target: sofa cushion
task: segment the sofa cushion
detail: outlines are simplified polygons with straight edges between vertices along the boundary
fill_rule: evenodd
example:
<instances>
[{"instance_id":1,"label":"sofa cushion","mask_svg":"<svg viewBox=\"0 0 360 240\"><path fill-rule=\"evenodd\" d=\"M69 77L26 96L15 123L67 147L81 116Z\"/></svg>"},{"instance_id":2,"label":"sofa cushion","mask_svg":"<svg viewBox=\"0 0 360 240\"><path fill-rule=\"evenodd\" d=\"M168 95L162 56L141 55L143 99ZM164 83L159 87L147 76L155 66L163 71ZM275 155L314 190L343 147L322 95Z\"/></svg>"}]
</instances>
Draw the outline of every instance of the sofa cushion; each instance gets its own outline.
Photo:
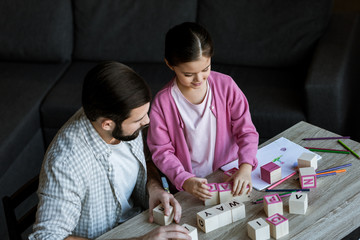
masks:
<instances>
[{"instance_id":1,"label":"sofa cushion","mask_svg":"<svg viewBox=\"0 0 360 240\"><path fill-rule=\"evenodd\" d=\"M0 177L9 167L33 136L40 128L40 120L39 107L41 102L49 90L60 77L65 70L68 64L47 64L25 63L10 63L0 62L0 89L2 89L0 97Z\"/></svg>"},{"instance_id":2,"label":"sofa cushion","mask_svg":"<svg viewBox=\"0 0 360 240\"><path fill-rule=\"evenodd\" d=\"M56 133L62 126L81 106L81 94L83 81L85 76L90 69L95 66L97 62L74 61L71 65L68 70L60 80L56 84L43 101L41 108L41 115L44 133L46 147L51 141ZM157 91L158 91L172 78L173 74L164 63L159 64L153 63L124 63L133 69L148 82L154 96Z\"/></svg>"},{"instance_id":3,"label":"sofa cushion","mask_svg":"<svg viewBox=\"0 0 360 240\"><path fill-rule=\"evenodd\" d=\"M117 60L121 62L162 62L164 58L164 43L165 35L169 28L184 21L196 21L197 1L189 0L176 1L158 0L139 0L135 1L131 0L75 0L74 5L75 37L75 44L74 57L83 60Z\"/></svg>"},{"instance_id":4,"label":"sofa cushion","mask_svg":"<svg viewBox=\"0 0 360 240\"><path fill-rule=\"evenodd\" d=\"M225 65L213 64L212 69L229 75L233 78L248 99L251 114L253 122L259 133L261 141L267 140L298 122L306 120L305 105L306 103L304 93L303 80L305 77L301 68L270 68L240 67Z\"/></svg>"},{"instance_id":5,"label":"sofa cushion","mask_svg":"<svg viewBox=\"0 0 360 240\"><path fill-rule=\"evenodd\" d=\"M71 57L73 42L73 28L71 0L54 0L50 1L46 0L29 1L23 0L8 0L6 1L0 1L0 60L51 61L55 62L69 60Z\"/></svg>"},{"instance_id":6,"label":"sofa cushion","mask_svg":"<svg viewBox=\"0 0 360 240\"><path fill-rule=\"evenodd\" d=\"M323 33L328 23L332 7L332 0L300 0L296 1L280 0L259 0L255 1L243 0L229 0L225 1L211 0L203 0L199 2L199 10L198 19L199 23L205 26L213 37L215 48L215 52L214 61L222 63L246 66L266 66L270 67L295 65L300 63L310 55L316 42Z\"/></svg>"}]
</instances>

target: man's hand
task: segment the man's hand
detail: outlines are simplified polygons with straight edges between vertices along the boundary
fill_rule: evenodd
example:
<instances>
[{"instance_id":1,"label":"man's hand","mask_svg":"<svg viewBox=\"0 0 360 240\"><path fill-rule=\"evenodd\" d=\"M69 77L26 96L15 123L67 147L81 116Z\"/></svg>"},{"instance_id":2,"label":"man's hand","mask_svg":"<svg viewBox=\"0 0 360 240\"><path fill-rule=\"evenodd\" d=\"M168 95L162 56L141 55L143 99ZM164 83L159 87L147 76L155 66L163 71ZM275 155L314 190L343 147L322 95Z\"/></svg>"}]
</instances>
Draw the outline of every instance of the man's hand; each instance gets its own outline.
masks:
<instances>
[{"instance_id":1,"label":"man's hand","mask_svg":"<svg viewBox=\"0 0 360 240\"><path fill-rule=\"evenodd\" d=\"M193 177L186 180L185 181L183 185L183 189L201 200L204 201L207 199L211 198L212 194L209 191L210 188L206 185L208 183L207 180L208 179L202 178Z\"/></svg>"},{"instance_id":2,"label":"man's hand","mask_svg":"<svg viewBox=\"0 0 360 240\"><path fill-rule=\"evenodd\" d=\"M142 237L139 239L146 240L156 240L175 239L180 239L189 240L192 238L187 234L189 233L187 229L179 225L174 224L170 224L172 225L158 227Z\"/></svg>"},{"instance_id":3,"label":"man's hand","mask_svg":"<svg viewBox=\"0 0 360 240\"><path fill-rule=\"evenodd\" d=\"M249 164L244 163L246 164L241 164L238 171L234 173L231 177L226 180L226 182L233 182L233 191L232 189L233 196L237 196L242 195L245 191L248 195L252 190L252 185L251 178L252 166ZM248 187L247 193L246 191L247 185Z\"/></svg>"},{"instance_id":4,"label":"man's hand","mask_svg":"<svg viewBox=\"0 0 360 240\"><path fill-rule=\"evenodd\" d=\"M180 205L178 202L172 194L168 193L162 188L157 186L152 186L154 187L149 188L149 222L153 223L153 210L158 204L162 203L164 210L165 215L168 216L170 215L170 204L173 208L174 214L174 219L176 223L180 223L181 213L182 210Z\"/></svg>"}]
</instances>

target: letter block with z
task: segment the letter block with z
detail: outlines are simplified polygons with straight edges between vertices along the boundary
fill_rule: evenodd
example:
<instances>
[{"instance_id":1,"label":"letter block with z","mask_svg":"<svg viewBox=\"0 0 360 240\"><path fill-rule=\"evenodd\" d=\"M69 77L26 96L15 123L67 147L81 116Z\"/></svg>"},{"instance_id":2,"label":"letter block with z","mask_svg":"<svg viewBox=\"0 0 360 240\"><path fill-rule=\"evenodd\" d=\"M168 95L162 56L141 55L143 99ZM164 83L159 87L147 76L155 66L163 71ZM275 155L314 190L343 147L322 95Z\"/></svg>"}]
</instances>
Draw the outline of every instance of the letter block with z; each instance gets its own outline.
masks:
<instances>
[{"instance_id":1,"label":"letter block with z","mask_svg":"<svg viewBox=\"0 0 360 240\"><path fill-rule=\"evenodd\" d=\"M154 222L160 225L165 226L163 225L168 225L173 222L174 215L173 208L174 207L170 206L170 212L169 216L166 216L164 212L165 209L164 208L162 204L159 204L158 206L153 209L153 212Z\"/></svg>"},{"instance_id":2,"label":"letter block with z","mask_svg":"<svg viewBox=\"0 0 360 240\"><path fill-rule=\"evenodd\" d=\"M214 230L218 228L219 227L218 212L213 209L214 208L211 208L207 209L197 213L197 224L200 229L206 233Z\"/></svg>"},{"instance_id":3,"label":"letter block with z","mask_svg":"<svg viewBox=\"0 0 360 240\"><path fill-rule=\"evenodd\" d=\"M278 194L274 194L270 195L265 195L264 198L264 210L267 216L271 216L275 214L276 213L283 214L283 204L282 200Z\"/></svg>"},{"instance_id":4,"label":"letter block with z","mask_svg":"<svg viewBox=\"0 0 360 240\"><path fill-rule=\"evenodd\" d=\"M301 187L301 188L305 189L306 188L316 188L317 184L317 181L315 169L312 167L307 167L305 168L300 168L299 171L299 176Z\"/></svg>"},{"instance_id":5,"label":"letter block with z","mask_svg":"<svg viewBox=\"0 0 360 240\"><path fill-rule=\"evenodd\" d=\"M248 236L253 240L263 240L270 239L270 229L269 225L266 221L261 218L259 218L252 221L248 222L247 227L248 232Z\"/></svg>"},{"instance_id":6,"label":"letter block with z","mask_svg":"<svg viewBox=\"0 0 360 240\"><path fill-rule=\"evenodd\" d=\"M270 234L273 238L277 239L282 237L288 234L289 232L289 223L288 219L281 215L277 213L267 218L266 221L269 223L270 227Z\"/></svg>"}]
</instances>

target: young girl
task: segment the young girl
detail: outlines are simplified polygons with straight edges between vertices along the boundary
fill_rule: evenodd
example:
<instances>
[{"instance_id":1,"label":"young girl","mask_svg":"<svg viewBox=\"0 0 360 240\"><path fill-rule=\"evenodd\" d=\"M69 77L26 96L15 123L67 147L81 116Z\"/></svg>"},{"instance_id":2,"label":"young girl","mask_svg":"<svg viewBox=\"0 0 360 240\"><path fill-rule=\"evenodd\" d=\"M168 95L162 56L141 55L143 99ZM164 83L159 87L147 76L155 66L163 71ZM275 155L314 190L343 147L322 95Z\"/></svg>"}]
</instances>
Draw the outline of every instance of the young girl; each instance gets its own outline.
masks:
<instances>
[{"instance_id":1,"label":"young girl","mask_svg":"<svg viewBox=\"0 0 360 240\"><path fill-rule=\"evenodd\" d=\"M211 70L211 58L213 54L213 45L209 33L201 26L195 23L186 22L170 29L166 35L165 44L165 61L168 67L175 72L175 77L158 93L153 101L150 114L150 125L148 135L148 145L152 154L153 160L157 167L165 174L178 190L184 190L203 200L211 197L205 177L222 166L237 159L239 163L239 170L227 181L233 181L233 195L241 195L249 185L248 192L252 190L251 173L257 166L256 154L258 145L258 134L251 120L247 99L231 77Z\"/></svg>"}]
</instances>

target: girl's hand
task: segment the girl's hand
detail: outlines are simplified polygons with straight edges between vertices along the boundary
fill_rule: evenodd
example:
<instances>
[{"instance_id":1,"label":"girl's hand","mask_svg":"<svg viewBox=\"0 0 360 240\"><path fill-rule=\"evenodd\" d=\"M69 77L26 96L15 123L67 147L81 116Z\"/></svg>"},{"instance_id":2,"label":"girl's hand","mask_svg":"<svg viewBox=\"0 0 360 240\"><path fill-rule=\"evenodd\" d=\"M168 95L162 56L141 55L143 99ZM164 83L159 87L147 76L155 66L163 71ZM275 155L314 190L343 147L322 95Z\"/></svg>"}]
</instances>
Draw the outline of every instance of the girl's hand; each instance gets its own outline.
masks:
<instances>
[{"instance_id":1,"label":"girl's hand","mask_svg":"<svg viewBox=\"0 0 360 240\"><path fill-rule=\"evenodd\" d=\"M233 191L232 189L233 196L237 196L241 195L246 192L246 194L249 194L252 190L251 174L252 170L252 165L244 163L245 164L241 164L238 171L234 173L231 177L226 180L226 182L233 182Z\"/></svg>"},{"instance_id":2,"label":"girl's hand","mask_svg":"<svg viewBox=\"0 0 360 240\"><path fill-rule=\"evenodd\" d=\"M193 177L186 180L185 181L182 187L187 192L188 192L196 197L201 200L204 201L207 199L211 198L212 195L209 191L208 192L209 188L206 184L208 183L207 180L208 179L202 178Z\"/></svg>"}]
</instances>

